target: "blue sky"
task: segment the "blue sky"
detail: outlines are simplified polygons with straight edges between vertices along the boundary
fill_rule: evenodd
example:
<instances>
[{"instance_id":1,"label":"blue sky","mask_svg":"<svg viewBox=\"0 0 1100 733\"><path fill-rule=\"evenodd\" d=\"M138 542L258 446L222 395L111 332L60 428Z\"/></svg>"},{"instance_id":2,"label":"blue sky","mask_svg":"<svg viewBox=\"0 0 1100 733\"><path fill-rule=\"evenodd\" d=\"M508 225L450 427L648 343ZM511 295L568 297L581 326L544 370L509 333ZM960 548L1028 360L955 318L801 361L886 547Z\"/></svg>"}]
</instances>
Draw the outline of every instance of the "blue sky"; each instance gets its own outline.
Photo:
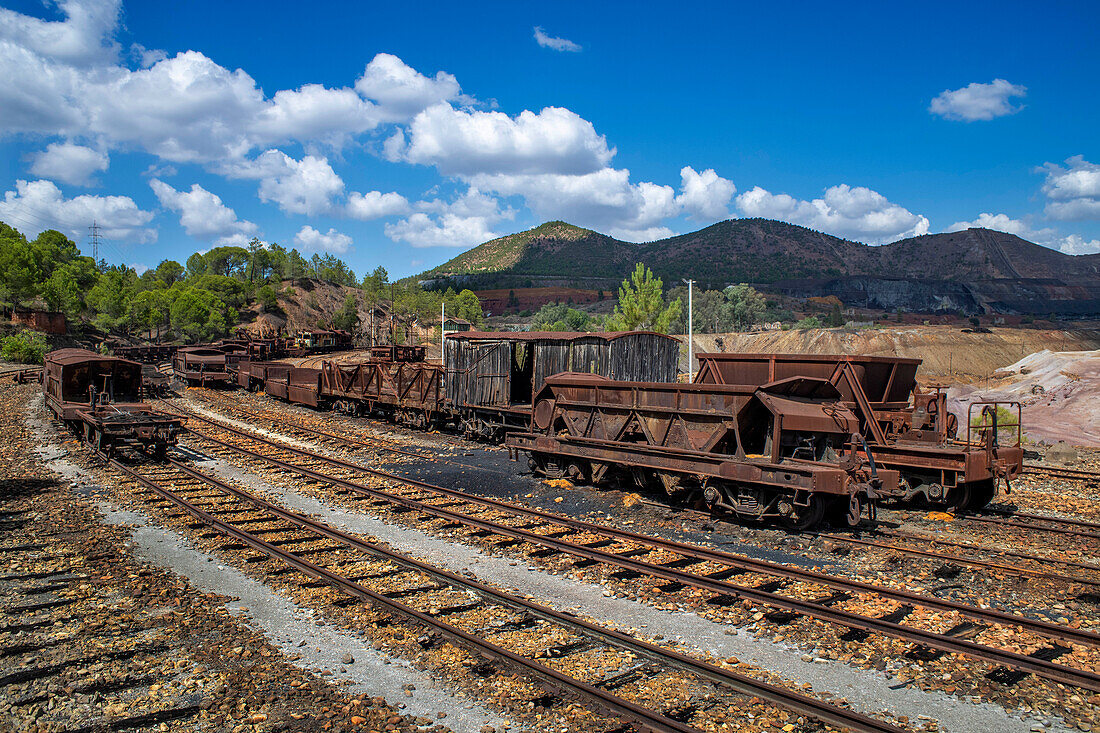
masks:
<instances>
[{"instance_id":1,"label":"blue sky","mask_svg":"<svg viewBox=\"0 0 1100 733\"><path fill-rule=\"evenodd\" d=\"M396 277L427 269L484 240L559 218L636 242L687 232L729 217L766 215L872 244L975 225L1000 229L1073 254L1100 251L1100 98L1095 92L1100 53L1092 37L1100 17L1096 3L838 4L496 3L120 3L109 0L0 3L0 218L31 234L48 227L63 229L86 249L92 218L103 227L107 260L143 266L254 236L305 251L335 252L361 274L381 263Z\"/></svg>"}]
</instances>

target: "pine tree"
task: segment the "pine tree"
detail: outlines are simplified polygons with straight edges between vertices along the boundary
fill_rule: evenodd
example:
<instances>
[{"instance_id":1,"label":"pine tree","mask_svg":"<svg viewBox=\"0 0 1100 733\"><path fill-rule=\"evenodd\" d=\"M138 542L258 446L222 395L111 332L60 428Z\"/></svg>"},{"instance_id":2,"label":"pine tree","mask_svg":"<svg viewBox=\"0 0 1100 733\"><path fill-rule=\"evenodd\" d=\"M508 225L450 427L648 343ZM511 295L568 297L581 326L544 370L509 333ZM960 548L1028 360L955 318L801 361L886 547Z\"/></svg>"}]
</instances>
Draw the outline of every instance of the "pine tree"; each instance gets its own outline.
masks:
<instances>
[{"instance_id":1,"label":"pine tree","mask_svg":"<svg viewBox=\"0 0 1100 733\"><path fill-rule=\"evenodd\" d=\"M661 333L667 333L671 322L679 316L682 307L680 297L666 305L663 296L663 281L659 278L655 278L650 270L642 263L637 263L631 277L623 282L618 292L618 304L614 312L607 322L607 329L613 331L651 330Z\"/></svg>"}]
</instances>

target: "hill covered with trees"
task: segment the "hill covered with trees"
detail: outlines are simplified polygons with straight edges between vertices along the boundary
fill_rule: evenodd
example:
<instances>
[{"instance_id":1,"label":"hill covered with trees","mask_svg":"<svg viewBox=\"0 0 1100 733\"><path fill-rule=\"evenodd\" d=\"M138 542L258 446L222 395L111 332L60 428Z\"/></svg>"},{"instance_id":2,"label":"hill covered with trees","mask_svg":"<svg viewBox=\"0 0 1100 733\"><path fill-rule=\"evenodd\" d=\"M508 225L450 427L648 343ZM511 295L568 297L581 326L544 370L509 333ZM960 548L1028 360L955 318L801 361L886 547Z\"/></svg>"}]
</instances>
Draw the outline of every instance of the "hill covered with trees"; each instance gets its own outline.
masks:
<instances>
[{"instance_id":1,"label":"hill covered with trees","mask_svg":"<svg viewBox=\"0 0 1100 733\"><path fill-rule=\"evenodd\" d=\"M387 271L380 266L360 280L344 261L330 254L313 254L310 258L274 243L265 246L255 238L247 247L223 246L189 256L184 264L169 259L139 274L135 269L82 256L74 243L61 233L50 229L31 239L0 221L0 305L5 308L36 307L63 313L73 324L88 324L103 333L121 337L145 337L200 342L225 337L234 327L265 312L285 315L284 306L297 295L295 284L320 281L348 291L342 308L317 314L317 322L298 325L341 328L355 332L360 320L359 309L383 303L399 318L433 322L445 301L449 312L478 324L483 319L479 301L471 291L425 291L415 283L390 283Z\"/></svg>"}]
</instances>

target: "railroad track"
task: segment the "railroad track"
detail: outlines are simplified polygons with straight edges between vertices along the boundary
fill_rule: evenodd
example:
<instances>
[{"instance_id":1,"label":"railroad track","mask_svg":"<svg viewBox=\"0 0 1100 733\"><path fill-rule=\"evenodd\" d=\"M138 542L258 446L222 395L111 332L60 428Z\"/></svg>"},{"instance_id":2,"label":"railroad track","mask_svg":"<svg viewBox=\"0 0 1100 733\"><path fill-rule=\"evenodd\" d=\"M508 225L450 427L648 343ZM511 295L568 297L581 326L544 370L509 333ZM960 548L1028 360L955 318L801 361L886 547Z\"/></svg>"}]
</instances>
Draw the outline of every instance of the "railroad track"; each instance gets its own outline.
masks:
<instances>
[{"instance_id":1,"label":"railroad track","mask_svg":"<svg viewBox=\"0 0 1100 733\"><path fill-rule=\"evenodd\" d=\"M1024 468L1028 471L1042 473L1058 478L1063 478L1073 480L1083 480L1095 483L1100 484L1100 471L1094 471L1082 469L1076 469L1032 463L1025 463Z\"/></svg>"},{"instance_id":2,"label":"railroad track","mask_svg":"<svg viewBox=\"0 0 1100 733\"><path fill-rule=\"evenodd\" d=\"M919 534L876 530L876 534L930 545L933 549L925 550L856 537L846 534L818 534L832 541L892 551L911 556L933 559L1025 577L1045 579L1091 586L1100 586L1100 580L1037 568L980 560L970 556L944 553L943 547L953 547L969 551L980 551L1037 564L1056 564L1090 572L1100 572L1100 566L1031 554L928 537ZM484 467L447 459L440 456L397 448L374 445L375 441L394 444L394 441L375 437L364 439L348 435L332 433L305 425L298 419L282 422L276 417L251 411L234 404L231 409L253 419L261 419L281 429L286 428L333 443L385 451L417 458L448 463L466 468L494 471ZM709 514L679 507L679 511L710 518ZM1023 517L1044 519L1040 515L1019 515ZM653 502L645 502L655 507L668 508Z\"/></svg>"},{"instance_id":3,"label":"railroad track","mask_svg":"<svg viewBox=\"0 0 1100 733\"><path fill-rule=\"evenodd\" d=\"M337 458L277 443L196 415L189 428L196 437L221 449L343 490L347 495L376 507L423 514L483 534L504 537L503 545L529 543L540 547L532 555L567 555L586 563L608 565L627 577L645 577L666 582L670 592L687 587L717 594L710 601L723 606L741 602L770 609L771 619L812 618L849 629L849 634L879 634L919 644L939 654L956 653L998 665L1020 676L1029 673L1100 693L1100 674L1052 661L1080 647L1083 651L1100 647L1100 634L902 590L873 585L581 521L486 498L373 469ZM1017 644L1039 646L1030 656L972 640L986 631L1013 628ZM919 608L953 615L956 624L939 632L901 623ZM880 618L834 607L858 596L869 596L890 601L895 609ZM318 469L336 468L385 479L412 488L412 494L368 486ZM777 593L778 589L808 584L819 589L817 597L808 599ZM225 440L194 427L198 421L230 434L236 442ZM473 506L484 514L503 513L509 521L524 520L519 526L473 514ZM676 555L676 559L650 562L640 557L652 553ZM739 584L729 581L739 575L763 580L759 585ZM580 534L584 541L566 540L566 536ZM287 456L306 463L291 462Z\"/></svg>"},{"instance_id":4,"label":"railroad track","mask_svg":"<svg viewBox=\"0 0 1100 733\"><path fill-rule=\"evenodd\" d=\"M1010 575L1032 578L1042 578L1066 583L1100 587L1100 576L1093 578L1056 572L1040 568L1022 566L977 559L973 557L947 553L942 548L949 547L1025 560L1035 563L1059 565L1100 574L1100 565L1096 565L1058 558L1054 558L955 541L908 532L904 532L876 527L863 536L822 532L800 532L834 542L891 551L900 554L1000 572ZM713 520L713 515L684 506L677 506L672 509L678 514L690 515L701 520ZM866 536L893 538L910 543L919 542L928 544L932 549L927 550L870 539ZM646 500L642 500L645 504L657 509L669 509L667 504Z\"/></svg>"},{"instance_id":5,"label":"railroad track","mask_svg":"<svg viewBox=\"0 0 1100 733\"><path fill-rule=\"evenodd\" d=\"M894 725L611 630L420 561L296 513L174 459L152 471L141 471L104 456L108 464L145 489L150 503L167 503L235 542L229 547L259 553L357 600L367 602L429 631L428 645L442 638L479 656L482 660L520 671L526 677L536 680L555 697L577 697L601 712L639 726L642 730L686 733L699 730L691 721L705 718L713 707L726 712L731 708L724 696L736 695L744 706L760 706L754 698L831 725L863 732L900 732ZM637 681L667 676L677 679L686 675L682 689L694 691L694 697L665 708L659 695L646 697L645 686L631 689L632 700L620 693ZM619 667L585 676L582 671L596 672L583 658L601 654L618 656L622 661ZM491 608L507 610L509 620L499 621L500 614L477 613ZM563 636L567 639L546 647L546 636ZM380 592L366 583L379 580L389 588ZM478 619L488 615L498 620L478 627ZM516 650L524 647L540 650L535 655ZM570 668L582 670L580 675L561 671Z\"/></svg>"},{"instance_id":6,"label":"railroad track","mask_svg":"<svg viewBox=\"0 0 1100 733\"><path fill-rule=\"evenodd\" d=\"M234 405L232 409L249 418L263 420L282 429L287 429L326 441L361 447L413 458L443 463L467 469L475 469L501 474L505 472L471 463L450 459L439 454L407 449L407 447L392 447L400 444L395 441L375 436L365 439L349 435L332 433L308 426L295 416L287 414L275 416L259 413Z\"/></svg>"},{"instance_id":7,"label":"railroad track","mask_svg":"<svg viewBox=\"0 0 1100 733\"><path fill-rule=\"evenodd\" d=\"M1018 529L1046 532L1068 536L1083 540L1100 540L1100 523L1077 519L1027 513L990 511L983 515L964 513L954 515L957 521L992 524Z\"/></svg>"}]
</instances>

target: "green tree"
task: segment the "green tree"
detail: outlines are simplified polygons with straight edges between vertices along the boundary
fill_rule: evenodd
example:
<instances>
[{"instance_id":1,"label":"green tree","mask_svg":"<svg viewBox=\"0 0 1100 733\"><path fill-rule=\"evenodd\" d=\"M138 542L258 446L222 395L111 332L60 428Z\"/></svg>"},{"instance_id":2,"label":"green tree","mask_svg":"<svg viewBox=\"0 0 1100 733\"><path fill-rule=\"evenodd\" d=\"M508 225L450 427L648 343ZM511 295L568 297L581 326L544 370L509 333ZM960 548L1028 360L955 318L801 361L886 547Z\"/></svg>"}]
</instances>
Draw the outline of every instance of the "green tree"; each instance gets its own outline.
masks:
<instances>
[{"instance_id":1,"label":"green tree","mask_svg":"<svg viewBox=\"0 0 1100 733\"><path fill-rule=\"evenodd\" d=\"M207 272L207 262L203 255L196 252L188 257L186 264L186 274L188 279L197 278Z\"/></svg>"},{"instance_id":2,"label":"green tree","mask_svg":"<svg viewBox=\"0 0 1100 733\"><path fill-rule=\"evenodd\" d=\"M88 294L87 299L88 304L96 314L92 322L102 330L110 332L125 331L128 324L129 301L133 295L133 286L138 278L132 269L122 266L110 266L102 273L95 285Z\"/></svg>"},{"instance_id":3,"label":"green tree","mask_svg":"<svg viewBox=\"0 0 1100 733\"><path fill-rule=\"evenodd\" d=\"M71 269L65 265L56 269L53 273L40 288L40 293L50 311L60 311L70 315L76 315L82 307L82 291L81 286Z\"/></svg>"},{"instance_id":4,"label":"green tree","mask_svg":"<svg viewBox=\"0 0 1100 733\"><path fill-rule=\"evenodd\" d=\"M297 279L305 277L310 273L309 261L302 257L295 247L288 254L287 266L284 275L285 279Z\"/></svg>"},{"instance_id":5,"label":"green tree","mask_svg":"<svg viewBox=\"0 0 1100 733\"><path fill-rule=\"evenodd\" d=\"M333 315L332 320L333 329L334 328L351 332L355 332L360 320L357 299L353 293L348 293L346 297L342 308Z\"/></svg>"},{"instance_id":6,"label":"green tree","mask_svg":"<svg viewBox=\"0 0 1100 733\"><path fill-rule=\"evenodd\" d=\"M173 260L163 260L157 267L155 271L155 277L167 287L171 287L184 276L185 269L180 263Z\"/></svg>"},{"instance_id":7,"label":"green tree","mask_svg":"<svg viewBox=\"0 0 1100 733\"><path fill-rule=\"evenodd\" d=\"M727 320L739 330L743 330L760 321L766 309L766 302L763 296L749 285L743 283L738 285L727 288L724 292L727 303Z\"/></svg>"},{"instance_id":8,"label":"green tree","mask_svg":"<svg viewBox=\"0 0 1100 733\"><path fill-rule=\"evenodd\" d=\"M257 297L263 310L269 313L277 311L279 307L276 293L274 289L271 285L265 284L257 290Z\"/></svg>"},{"instance_id":9,"label":"green tree","mask_svg":"<svg viewBox=\"0 0 1100 733\"><path fill-rule=\"evenodd\" d=\"M531 324L531 330L538 331L557 331L584 332L592 330L593 320L586 312L572 308L564 303L545 304L535 315Z\"/></svg>"},{"instance_id":10,"label":"green tree","mask_svg":"<svg viewBox=\"0 0 1100 733\"><path fill-rule=\"evenodd\" d=\"M822 328L823 324L817 316L809 316L798 321L794 326L796 329L805 330Z\"/></svg>"},{"instance_id":11,"label":"green tree","mask_svg":"<svg viewBox=\"0 0 1100 733\"><path fill-rule=\"evenodd\" d=\"M250 260L250 254L247 249L235 246L220 246L212 249L203 256L207 264L206 273L228 277L244 278L246 268Z\"/></svg>"},{"instance_id":12,"label":"green tree","mask_svg":"<svg viewBox=\"0 0 1100 733\"><path fill-rule=\"evenodd\" d=\"M258 267L261 269L266 266L266 258L262 243L257 237L253 237L248 244L247 248L249 253L248 280L250 284L255 282Z\"/></svg>"},{"instance_id":13,"label":"green tree","mask_svg":"<svg viewBox=\"0 0 1100 733\"><path fill-rule=\"evenodd\" d=\"M484 316L480 302L475 293L467 289L463 289L455 298L453 312L458 317L467 320L480 327Z\"/></svg>"},{"instance_id":14,"label":"green tree","mask_svg":"<svg viewBox=\"0 0 1100 733\"><path fill-rule=\"evenodd\" d=\"M173 330L192 341L210 341L225 335L227 329L226 306L218 297L211 292L192 287L182 291L171 305L170 312L171 323Z\"/></svg>"},{"instance_id":15,"label":"green tree","mask_svg":"<svg viewBox=\"0 0 1100 733\"><path fill-rule=\"evenodd\" d=\"M642 263L637 263L634 271L629 279L624 280L618 292L618 303L612 316L608 319L607 329L615 331L651 330L666 334L671 323L681 312L681 302L679 298L666 304L663 297L663 281L653 276L651 271Z\"/></svg>"}]
</instances>

